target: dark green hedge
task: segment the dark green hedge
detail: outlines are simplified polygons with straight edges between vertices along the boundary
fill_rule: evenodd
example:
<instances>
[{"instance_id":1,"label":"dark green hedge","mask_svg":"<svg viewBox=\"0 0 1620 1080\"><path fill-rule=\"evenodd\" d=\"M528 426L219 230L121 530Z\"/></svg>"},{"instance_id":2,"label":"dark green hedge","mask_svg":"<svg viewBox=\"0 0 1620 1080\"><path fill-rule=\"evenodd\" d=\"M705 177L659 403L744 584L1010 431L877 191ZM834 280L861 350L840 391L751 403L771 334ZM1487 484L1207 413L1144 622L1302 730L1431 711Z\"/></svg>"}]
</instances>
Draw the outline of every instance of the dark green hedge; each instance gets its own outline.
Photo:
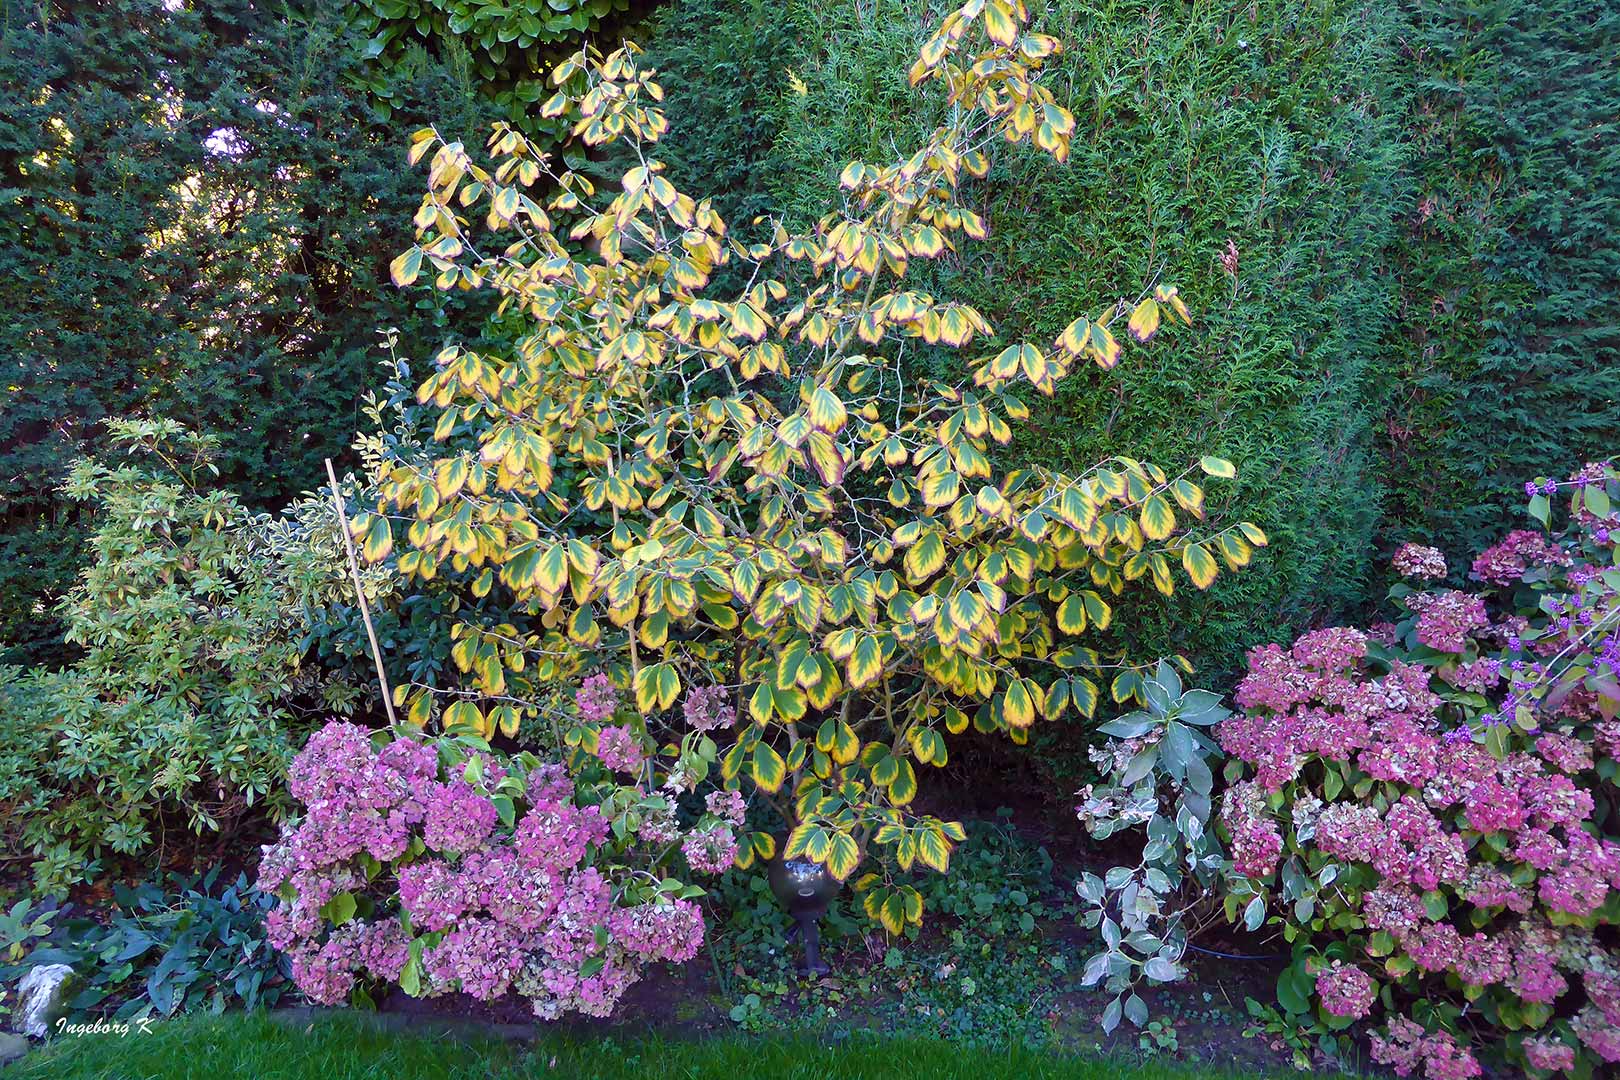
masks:
<instances>
[{"instance_id":1,"label":"dark green hedge","mask_svg":"<svg viewBox=\"0 0 1620 1080\"><path fill-rule=\"evenodd\" d=\"M1620 453L1620 20L1620 6L1609 0L1406 0L1409 29L1402 61L1415 92L1403 130L1410 143L1415 196L1403 217L1399 255L1400 313L1388 342L1399 382L1388 420L1380 432L1388 460L1391 541L1414 537L1441 544L1458 561L1513 522L1526 478L1558 472L1581 460Z\"/></svg>"},{"instance_id":2,"label":"dark green hedge","mask_svg":"<svg viewBox=\"0 0 1620 1080\"><path fill-rule=\"evenodd\" d=\"M1402 195L1397 115L1383 94L1394 52L1395 20L1360 3L1281 0L1250 5L1058 1L1043 22L1071 46L1048 79L1080 121L1067 168L1030 153L1009 154L973 195L993 234L932 272L931 286L979 306L1008 338L1052 339L1072 317L1162 280L1180 285L1198 317L1194 328L1166 335L1111 374L1082 370L1019 431L1010 454L1073 467L1111 453L1129 453L1178 467L1203 452L1231 457L1242 472L1216 509L1263 523L1274 542L1250 570L1206 594L1140 602L1121 620L1139 651L1181 648L1213 667L1230 665L1241 647L1358 601L1367 585L1380 502L1372 430L1380 405L1379 373L1395 289L1384 262ZM913 6L886 1L791 0L776 9L792 45L756 33L753 13L709 0L678 0L651 41L653 55L670 75L671 159L680 181L698 190L745 159L773 194L773 207L801 220L822 212L844 159L886 160L931 121L904 79L921 33ZM774 130L733 129L732 99L772 92ZM1239 253L1235 279L1220 262L1229 241ZM795 93L786 70L801 78L809 92Z\"/></svg>"},{"instance_id":3,"label":"dark green hedge","mask_svg":"<svg viewBox=\"0 0 1620 1080\"><path fill-rule=\"evenodd\" d=\"M444 68L424 63L401 74L400 109L383 125L354 81L362 60L332 5L215 0L168 9L160 0L13 5L0 29L0 369L7 397L0 411L0 655L14 645L10 660L49 658L59 638L48 609L79 568L86 525L53 493L70 459L97 448L102 419L111 416L165 415L225 436L221 479L254 505L274 507L321 481L321 457L343 452L360 423L359 398L378 379L378 329L399 326L414 349L431 351L437 309L387 285L387 261L407 243L422 181L404 162L407 133L428 117L457 132L483 130L470 88Z\"/></svg>"}]
</instances>

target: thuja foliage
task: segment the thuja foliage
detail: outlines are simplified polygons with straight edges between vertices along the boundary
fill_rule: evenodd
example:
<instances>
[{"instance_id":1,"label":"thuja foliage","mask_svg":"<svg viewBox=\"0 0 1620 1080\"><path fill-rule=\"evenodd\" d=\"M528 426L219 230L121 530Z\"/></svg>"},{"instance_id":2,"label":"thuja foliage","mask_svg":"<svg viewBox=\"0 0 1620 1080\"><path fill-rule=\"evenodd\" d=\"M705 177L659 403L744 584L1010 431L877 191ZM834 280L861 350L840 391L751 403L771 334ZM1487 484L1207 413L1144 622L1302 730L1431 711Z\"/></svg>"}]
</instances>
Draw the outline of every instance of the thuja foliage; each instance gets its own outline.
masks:
<instances>
[{"instance_id":1,"label":"thuja foliage","mask_svg":"<svg viewBox=\"0 0 1620 1080\"><path fill-rule=\"evenodd\" d=\"M1296 1023L1328 1040L1358 1020L1380 1014L1389 1022L1373 1040L1372 1057L1401 1074L1453 1080L1482 1074L1477 1049L1499 1050L1529 1075L1605 1075L1620 1059L1620 957L1612 932L1620 920L1620 505L1620 472L1599 463L1564 480L1530 482L1530 514L1542 528L1511 532L1472 561L1469 590L1443 588L1447 561L1438 549L1408 545L1395 558L1406 580L1391 590L1397 619L1366 631L1334 627L1255 651L1236 696L1243 711L1216 730L1233 759L1221 819L1230 837L1235 876L1225 907L1252 929L1273 922L1293 948L1294 961L1278 982L1278 1001Z\"/></svg>"},{"instance_id":2,"label":"thuja foliage","mask_svg":"<svg viewBox=\"0 0 1620 1080\"><path fill-rule=\"evenodd\" d=\"M1241 648L1360 600L1371 577L1368 547L1379 513L1378 458L1371 452L1393 288L1382 267L1401 187L1393 14L1386 8L1354 2L1161 5L1156 3L1062 1L1048 5L1047 29L1072 45L1049 64L1051 85L1064 88L1078 123L1066 167L1030 148L1010 152L961 195L989 224L989 239L918 268L920 286L970 302L1011 337L1059 333L1076 296L1109 295L1155 279L1175 281L1200 318L1200 333L1181 336L1120 373L1077 372L1048 400L1034 402L1017 441L999 460L1067 469L1117 449L1160 461L1213 451L1244 463L1244 477L1218 495L1231 512L1265 522L1277 541L1264 557L1265 572L1226 579L1207 592L1127 604L1114 636L1147 654L1180 650L1211 671L1240 663ZM911 99L899 73L926 18L915 5L795 0L777 6L780 28L768 36L736 5L680 0L658 15L648 51L683 77L669 83L675 127L668 156L676 183L736 174L738 157L750 162L754 182L716 193L716 205L758 214L761 203L797 221L814 221L837 182L832 162L908 144L938 119ZM733 98L760 99L771 121L741 125L726 113Z\"/></svg>"},{"instance_id":3,"label":"thuja foliage","mask_svg":"<svg viewBox=\"0 0 1620 1080\"><path fill-rule=\"evenodd\" d=\"M7 396L0 420L0 644L22 646L11 659L55 662L64 657L52 608L86 558L89 526L76 505L55 493L73 461L99 446L108 417L166 416L222 435L216 459L223 481L253 507L277 507L320 480L322 456L341 453L359 422L359 394L374 376L380 327L431 336L440 304L386 287L386 268L396 245L378 227L408 213L419 197L396 136L347 82L360 62L334 4L115 2L13 4L0 28L0 80L7 88L0 133L0 373ZM472 126L474 96L450 71L425 62L396 72L401 121L419 122L425 101L446 129Z\"/></svg>"},{"instance_id":4,"label":"thuja foliage","mask_svg":"<svg viewBox=\"0 0 1620 1080\"><path fill-rule=\"evenodd\" d=\"M1061 44L1029 29L1022 4L974 0L941 19L909 68L909 82L938 87L941 124L893 164L848 163L832 208L805 232L775 225L763 243L733 243L713 206L677 191L656 156L663 93L632 47L566 60L546 105L586 146L629 145L639 162L608 192L539 154L518 130L497 126L487 167L430 128L415 136L413 157L429 159L429 191L416 217L419 241L393 264L397 281L432 271L440 288L493 289L530 330L508 353L453 346L439 353L417 396L439 408L434 446L381 464L378 505L352 523L369 561L396 556L405 579L449 578L475 597L501 591L529 624L458 624L453 657L464 678L448 695L404 685L397 696L417 725L439 716L447 730L516 735L554 725L587 750L603 737L596 724L555 702L555 686L599 666L633 695L639 714L633 734L679 755L682 769L765 792L792 826L782 854L821 861L842 880L878 849L900 867L946 868L961 825L912 811L920 767L947 763L947 735L973 727L1024 742L1038 718L1093 714L1103 692L1122 702L1143 694L1139 670L1082 642L1114 618L1109 598L1133 584L1171 594L1178 570L1200 588L1247 562L1266 536L1250 522L1207 529L1199 472L1230 479L1233 466L1214 456L1174 472L1122 456L1071 474L1039 467L997 473L989 453L1030 410L1019 392L1051 394L1082 360L1112 369L1122 353L1116 330L1142 341L1189 315L1173 286L1081 314L1045 343L994 344L994 328L975 306L906 286L907 271L986 233L986 221L954 198L966 177L987 173L994 143L1031 144L1060 161L1069 156L1074 119L1038 77ZM878 871L862 879L868 912L895 933L921 917L921 895ZM713 736L679 717L719 687L735 720ZM902 361L931 351L966 350L967 370L918 379ZM729 263L745 277L740 293L711 295L711 274ZM776 853L762 834L744 857Z\"/></svg>"},{"instance_id":5,"label":"thuja foliage","mask_svg":"<svg viewBox=\"0 0 1620 1080\"><path fill-rule=\"evenodd\" d=\"M1390 326L1389 349L1398 379L1384 438L1394 537L1439 545L1457 562L1493 540L1519 480L1552 462L1602 456L1620 447L1620 329L1615 298L1620 292L1620 252L1610 240L1620 228L1620 147L1609 134L1620 86L1620 11L1604 0L1479 2L1471 0L1408 0L1400 6L1407 21L1405 65L1415 85L1402 125L1415 191L1402 211L1396 268L1400 284L1400 309Z\"/></svg>"}]
</instances>

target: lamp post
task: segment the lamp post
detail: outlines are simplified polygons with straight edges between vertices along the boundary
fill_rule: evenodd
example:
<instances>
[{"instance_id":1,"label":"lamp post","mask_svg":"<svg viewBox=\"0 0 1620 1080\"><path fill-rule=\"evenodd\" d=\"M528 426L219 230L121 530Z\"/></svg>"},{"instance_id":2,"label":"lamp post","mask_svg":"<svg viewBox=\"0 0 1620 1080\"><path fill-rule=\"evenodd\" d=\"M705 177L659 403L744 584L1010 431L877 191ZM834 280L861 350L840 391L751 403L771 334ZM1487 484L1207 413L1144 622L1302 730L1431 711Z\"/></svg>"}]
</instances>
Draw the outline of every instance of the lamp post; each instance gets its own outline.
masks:
<instances>
[{"instance_id":1,"label":"lamp post","mask_svg":"<svg viewBox=\"0 0 1620 1080\"><path fill-rule=\"evenodd\" d=\"M773 893L795 921L795 928L804 942L804 963L800 970L812 975L827 974L831 969L820 959L818 921L822 917L841 888L841 883L819 863L801 859L776 859L769 864L768 881Z\"/></svg>"}]
</instances>

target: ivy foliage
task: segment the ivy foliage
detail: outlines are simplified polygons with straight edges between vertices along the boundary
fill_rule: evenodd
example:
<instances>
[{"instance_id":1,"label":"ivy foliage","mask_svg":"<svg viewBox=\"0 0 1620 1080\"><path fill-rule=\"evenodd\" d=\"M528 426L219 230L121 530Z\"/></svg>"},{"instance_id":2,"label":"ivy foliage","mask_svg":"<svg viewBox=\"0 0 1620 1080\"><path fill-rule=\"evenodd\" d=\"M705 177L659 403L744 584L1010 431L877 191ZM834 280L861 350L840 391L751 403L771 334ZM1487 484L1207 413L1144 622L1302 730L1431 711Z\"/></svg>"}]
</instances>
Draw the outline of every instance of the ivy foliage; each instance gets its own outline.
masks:
<instances>
[{"instance_id":1,"label":"ivy foliage","mask_svg":"<svg viewBox=\"0 0 1620 1080\"><path fill-rule=\"evenodd\" d=\"M385 287L395 225L417 201L399 137L348 84L361 62L330 6L222 0L176 6L157 0L18 5L0 33L0 78L7 88L0 126L0 378L8 391L0 431L0 641L17 647L11 659L60 659L60 629L49 612L86 558L87 522L54 491L72 461L98 445L106 418L163 415L223 436L217 461L223 481L253 506L278 506L319 481L321 457L341 454L360 422L360 394L376 375L377 330L391 326L429 338L446 301ZM424 62L396 73L404 123L430 112L447 131L482 126L474 94L448 70Z\"/></svg>"}]
</instances>

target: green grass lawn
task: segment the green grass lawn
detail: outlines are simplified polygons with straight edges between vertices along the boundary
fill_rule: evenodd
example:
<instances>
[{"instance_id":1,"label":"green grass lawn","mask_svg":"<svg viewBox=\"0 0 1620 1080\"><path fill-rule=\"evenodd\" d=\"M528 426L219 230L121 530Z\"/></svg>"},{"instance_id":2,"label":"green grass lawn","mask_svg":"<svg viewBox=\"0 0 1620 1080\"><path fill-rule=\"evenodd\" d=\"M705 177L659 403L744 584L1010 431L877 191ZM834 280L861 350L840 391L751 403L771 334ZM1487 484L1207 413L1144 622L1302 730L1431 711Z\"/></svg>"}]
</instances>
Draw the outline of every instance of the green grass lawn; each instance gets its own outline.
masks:
<instances>
[{"instance_id":1,"label":"green grass lawn","mask_svg":"<svg viewBox=\"0 0 1620 1080\"><path fill-rule=\"evenodd\" d=\"M546 1039L530 1045L467 1041L449 1035L385 1033L348 1019L323 1019L301 1028L241 1014L176 1020L155 1025L150 1034L63 1036L5 1071L6 1080L222 1080L242 1076L261 1080L357 1080L571 1078L622 1080L633 1078L723 1078L727 1080L854 1080L921 1077L970 1080L1063 1078L1073 1080L1257 1080L1255 1071L1233 1072L1165 1063L1075 1059L1041 1051L981 1051L935 1040L855 1041L824 1047L812 1041L738 1035L704 1041Z\"/></svg>"}]
</instances>

